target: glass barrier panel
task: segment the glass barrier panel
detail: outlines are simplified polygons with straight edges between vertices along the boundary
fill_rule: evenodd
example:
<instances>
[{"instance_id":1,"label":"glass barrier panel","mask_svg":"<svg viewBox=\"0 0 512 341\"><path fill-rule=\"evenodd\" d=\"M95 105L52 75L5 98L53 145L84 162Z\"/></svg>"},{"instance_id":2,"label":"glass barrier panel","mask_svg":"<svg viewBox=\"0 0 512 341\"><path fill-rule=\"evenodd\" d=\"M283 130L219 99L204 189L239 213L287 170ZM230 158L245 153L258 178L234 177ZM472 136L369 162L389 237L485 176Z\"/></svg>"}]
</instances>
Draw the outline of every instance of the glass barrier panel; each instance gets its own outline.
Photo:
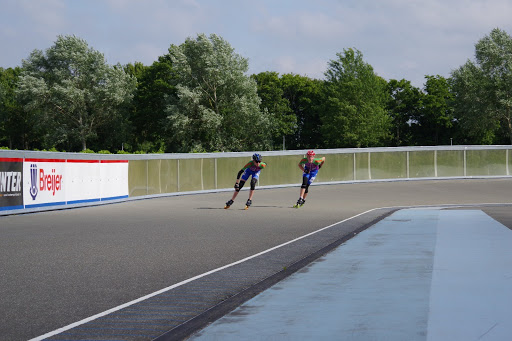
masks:
<instances>
[{"instance_id":1,"label":"glass barrier panel","mask_svg":"<svg viewBox=\"0 0 512 341\"><path fill-rule=\"evenodd\" d=\"M128 167L128 177L129 195L130 197L147 195L147 160L130 160Z\"/></svg>"},{"instance_id":2,"label":"glass barrier panel","mask_svg":"<svg viewBox=\"0 0 512 341\"><path fill-rule=\"evenodd\" d=\"M407 152L375 152L371 153L370 157L371 179L384 179L407 178Z\"/></svg>"},{"instance_id":3,"label":"glass barrier panel","mask_svg":"<svg viewBox=\"0 0 512 341\"><path fill-rule=\"evenodd\" d=\"M435 151L409 151L409 178L436 177L435 166Z\"/></svg>"}]
</instances>

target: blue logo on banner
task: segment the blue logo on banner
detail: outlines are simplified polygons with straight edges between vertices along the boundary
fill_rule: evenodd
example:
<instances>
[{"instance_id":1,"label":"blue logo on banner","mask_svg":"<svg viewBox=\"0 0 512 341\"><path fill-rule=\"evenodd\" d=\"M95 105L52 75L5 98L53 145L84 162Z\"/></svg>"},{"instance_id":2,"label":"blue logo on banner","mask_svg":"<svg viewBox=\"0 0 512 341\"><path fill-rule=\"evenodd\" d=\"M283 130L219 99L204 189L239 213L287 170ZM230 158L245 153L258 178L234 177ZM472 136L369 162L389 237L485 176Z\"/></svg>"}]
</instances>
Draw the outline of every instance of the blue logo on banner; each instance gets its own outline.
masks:
<instances>
[{"instance_id":1,"label":"blue logo on banner","mask_svg":"<svg viewBox=\"0 0 512 341\"><path fill-rule=\"evenodd\" d=\"M35 164L31 164L30 171L31 184L30 189L30 195L31 195L33 200L35 200L38 193L37 182L37 165Z\"/></svg>"}]
</instances>

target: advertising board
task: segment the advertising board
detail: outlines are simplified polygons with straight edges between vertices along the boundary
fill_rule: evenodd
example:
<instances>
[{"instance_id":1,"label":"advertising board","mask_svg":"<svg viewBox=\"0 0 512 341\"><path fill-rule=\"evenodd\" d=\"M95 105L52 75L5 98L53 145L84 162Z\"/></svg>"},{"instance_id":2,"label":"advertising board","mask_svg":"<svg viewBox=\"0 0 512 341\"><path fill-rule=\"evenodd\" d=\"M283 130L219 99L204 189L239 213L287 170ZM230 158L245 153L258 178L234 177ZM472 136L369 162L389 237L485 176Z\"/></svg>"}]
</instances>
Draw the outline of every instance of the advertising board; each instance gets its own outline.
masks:
<instances>
[{"instance_id":1,"label":"advertising board","mask_svg":"<svg viewBox=\"0 0 512 341\"><path fill-rule=\"evenodd\" d=\"M25 159L23 166L23 203L25 208L33 208L47 206L66 205L126 198L128 197L128 161L124 160L106 161L95 160L55 159Z\"/></svg>"},{"instance_id":2,"label":"advertising board","mask_svg":"<svg viewBox=\"0 0 512 341\"><path fill-rule=\"evenodd\" d=\"M23 174L23 160L19 158L0 158L0 210L6 210L19 209L23 208L23 182L22 178Z\"/></svg>"},{"instance_id":3,"label":"advertising board","mask_svg":"<svg viewBox=\"0 0 512 341\"><path fill-rule=\"evenodd\" d=\"M25 159L23 170L23 179L24 186L23 193L23 200L26 208L54 205L62 205L66 204L65 193L65 189L67 184L66 169L66 160L58 159Z\"/></svg>"},{"instance_id":4,"label":"advertising board","mask_svg":"<svg viewBox=\"0 0 512 341\"><path fill-rule=\"evenodd\" d=\"M100 174L101 184L99 194L100 192L102 200L109 200L127 198L129 190L128 185L128 161L124 160L102 160L100 164Z\"/></svg>"},{"instance_id":5,"label":"advertising board","mask_svg":"<svg viewBox=\"0 0 512 341\"><path fill-rule=\"evenodd\" d=\"M100 172L100 165L98 160L67 160L66 168L67 180L67 184L65 190L67 204L70 204L87 202L100 201L100 187L101 183Z\"/></svg>"}]
</instances>

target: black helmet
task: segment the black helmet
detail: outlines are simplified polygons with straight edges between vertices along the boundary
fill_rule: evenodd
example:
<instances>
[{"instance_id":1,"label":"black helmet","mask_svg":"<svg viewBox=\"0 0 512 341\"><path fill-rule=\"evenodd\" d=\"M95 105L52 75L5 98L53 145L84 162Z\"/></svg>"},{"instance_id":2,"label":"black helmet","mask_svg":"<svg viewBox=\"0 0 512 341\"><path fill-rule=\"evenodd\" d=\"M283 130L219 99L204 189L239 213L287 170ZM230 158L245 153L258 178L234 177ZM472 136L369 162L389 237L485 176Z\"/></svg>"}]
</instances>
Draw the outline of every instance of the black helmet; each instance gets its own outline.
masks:
<instances>
[{"instance_id":1,"label":"black helmet","mask_svg":"<svg viewBox=\"0 0 512 341\"><path fill-rule=\"evenodd\" d=\"M262 156L260 154L256 153L254 155L253 153L252 159L256 162L261 162L262 158Z\"/></svg>"}]
</instances>

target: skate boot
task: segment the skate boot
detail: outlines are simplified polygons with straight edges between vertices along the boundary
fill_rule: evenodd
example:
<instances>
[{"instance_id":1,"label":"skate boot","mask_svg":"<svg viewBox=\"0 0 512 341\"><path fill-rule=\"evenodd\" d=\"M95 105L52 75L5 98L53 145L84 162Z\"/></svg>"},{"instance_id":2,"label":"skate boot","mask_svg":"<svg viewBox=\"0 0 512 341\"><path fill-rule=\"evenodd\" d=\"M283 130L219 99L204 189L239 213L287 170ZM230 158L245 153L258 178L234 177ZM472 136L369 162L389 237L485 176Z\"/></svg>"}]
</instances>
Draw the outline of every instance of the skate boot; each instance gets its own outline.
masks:
<instances>
[{"instance_id":1,"label":"skate boot","mask_svg":"<svg viewBox=\"0 0 512 341\"><path fill-rule=\"evenodd\" d=\"M249 198L246 203L245 210L246 210L251 206L252 202Z\"/></svg>"},{"instance_id":2,"label":"skate boot","mask_svg":"<svg viewBox=\"0 0 512 341\"><path fill-rule=\"evenodd\" d=\"M304 202L304 199L300 198L299 198L296 204L292 206L295 208L298 208L302 206Z\"/></svg>"},{"instance_id":3,"label":"skate boot","mask_svg":"<svg viewBox=\"0 0 512 341\"><path fill-rule=\"evenodd\" d=\"M300 207L302 207L305 203L305 199L302 199L302 203L301 201Z\"/></svg>"},{"instance_id":4,"label":"skate boot","mask_svg":"<svg viewBox=\"0 0 512 341\"><path fill-rule=\"evenodd\" d=\"M224 208L227 209L234 203L234 201L230 199L227 203L226 201L226 204Z\"/></svg>"}]
</instances>

